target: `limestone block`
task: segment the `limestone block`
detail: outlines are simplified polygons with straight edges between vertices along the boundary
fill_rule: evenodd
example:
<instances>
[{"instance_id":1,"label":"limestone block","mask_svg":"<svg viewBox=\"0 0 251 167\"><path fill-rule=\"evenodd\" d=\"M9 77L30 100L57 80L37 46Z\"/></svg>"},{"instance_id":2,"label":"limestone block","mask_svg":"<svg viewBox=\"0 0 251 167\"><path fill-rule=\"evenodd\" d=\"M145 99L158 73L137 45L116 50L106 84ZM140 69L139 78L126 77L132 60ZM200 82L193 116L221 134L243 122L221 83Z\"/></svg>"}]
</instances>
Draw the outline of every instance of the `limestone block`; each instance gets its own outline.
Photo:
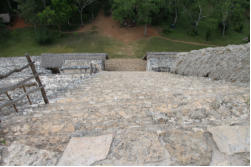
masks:
<instances>
[{"instance_id":1,"label":"limestone block","mask_svg":"<svg viewBox=\"0 0 251 167\"><path fill-rule=\"evenodd\" d=\"M52 166L56 165L56 164L58 157L59 154L45 150L42 150L32 147L16 142L13 142L8 148L7 152L8 152L6 156L4 156L3 160L3 164L7 166Z\"/></svg>"},{"instance_id":2,"label":"limestone block","mask_svg":"<svg viewBox=\"0 0 251 167\"><path fill-rule=\"evenodd\" d=\"M99 161L105 159L109 151L113 136L112 134L108 134L110 135L106 135L95 137L73 137L70 141L63 154L58 164L58 166L83 166L90 165L97 161Z\"/></svg>"},{"instance_id":3,"label":"limestone block","mask_svg":"<svg viewBox=\"0 0 251 167\"><path fill-rule=\"evenodd\" d=\"M209 165L211 160L211 155L212 151L210 147L207 142L206 138L203 134L203 132L193 132L176 129L175 129L168 131L163 137L163 139L166 144L165 146L168 151L173 159L180 165Z\"/></svg>"},{"instance_id":4,"label":"limestone block","mask_svg":"<svg viewBox=\"0 0 251 167\"><path fill-rule=\"evenodd\" d=\"M212 133L214 141L215 141L220 151L229 155L231 155L237 153L246 152L250 152L250 130L249 126L221 126L217 127L214 127L208 128L208 130L211 134Z\"/></svg>"}]
</instances>

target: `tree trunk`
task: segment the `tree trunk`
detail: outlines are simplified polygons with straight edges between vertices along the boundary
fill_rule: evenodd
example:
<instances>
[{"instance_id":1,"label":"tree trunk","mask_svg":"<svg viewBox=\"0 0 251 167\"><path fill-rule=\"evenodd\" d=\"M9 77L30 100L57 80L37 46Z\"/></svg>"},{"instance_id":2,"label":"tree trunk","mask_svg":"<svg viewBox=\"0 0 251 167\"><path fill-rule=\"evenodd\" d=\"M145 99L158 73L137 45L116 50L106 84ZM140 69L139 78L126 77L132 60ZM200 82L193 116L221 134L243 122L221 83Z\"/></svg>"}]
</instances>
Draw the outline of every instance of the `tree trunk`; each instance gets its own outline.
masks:
<instances>
[{"instance_id":1,"label":"tree trunk","mask_svg":"<svg viewBox=\"0 0 251 167\"><path fill-rule=\"evenodd\" d=\"M83 9L81 9L80 12L81 25L82 27L84 23L83 22Z\"/></svg>"},{"instance_id":2,"label":"tree trunk","mask_svg":"<svg viewBox=\"0 0 251 167\"><path fill-rule=\"evenodd\" d=\"M175 0L175 16L173 24L175 26L178 18L178 14L177 5L177 1Z\"/></svg>"},{"instance_id":3,"label":"tree trunk","mask_svg":"<svg viewBox=\"0 0 251 167\"><path fill-rule=\"evenodd\" d=\"M44 8L46 8L46 0L42 0Z\"/></svg>"},{"instance_id":4,"label":"tree trunk","mask_svg":"<svg viewBox=\"0 0 251 167\"><path fill-rule=\"evenodd\" d=\"M9 0L7 0L8 6L10 10L10 12L12 12L12 8L11 3Z\"/></svg>"},{"instance_id":5,"label":"tree trunk","mask_svg":"<svg viewBox=\"0 0 251 167\"><path fill-rule=\"evenodd\" d=\"M223 23L223 27L222 36L225 36L226 23L224 21Z\"/></svg>"},{"instance_id":6,"label":"tree trunk","mask_svg":"<svg viewBox=\"0 0 251 167\"><path fill-rule=\"evenodd\" d=\"M200 4L199 6L199 10L200 10L197 21L196 21L195 25L197 28L201 19L202 11Z\"/></svg>"},{"instance_id":7,"label":"tree trunk","mask_svg":"<svg viewBox=\"0 0 251 167\"><path fill-rule=\"evenodd\" d=\"M178 18L177 7L175 11L175 16L173 24L175 26Z\"/></svg>"},{"instance_id":8,"label":"tree trunk","mask_svg":"<svg viewBox=\"0 0 251 167\"><path fill-rule=\"evenodd\" d=\"M147 24L145 24L144 32L144 36L148 35L147 34L147 27L148 29Z\"/></svg>"}]
</instances>

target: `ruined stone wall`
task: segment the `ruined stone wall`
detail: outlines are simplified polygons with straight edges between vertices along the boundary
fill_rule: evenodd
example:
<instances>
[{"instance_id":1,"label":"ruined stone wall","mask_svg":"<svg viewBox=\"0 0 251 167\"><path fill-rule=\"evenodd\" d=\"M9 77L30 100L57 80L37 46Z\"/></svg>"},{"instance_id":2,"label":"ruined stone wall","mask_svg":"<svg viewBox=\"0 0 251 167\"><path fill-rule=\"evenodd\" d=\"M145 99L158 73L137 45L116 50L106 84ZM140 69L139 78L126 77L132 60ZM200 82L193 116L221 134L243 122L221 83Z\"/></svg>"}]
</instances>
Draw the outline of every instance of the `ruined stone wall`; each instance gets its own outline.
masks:
<instances>
[{"instance_id":1,"label":"ruined stone wall","mask_svg":"<svg viewBox=\"0 0 251 167\"><path fill-rule=\"evenodd\" d=\"M250 43L246 44L240 45L230 45L225 47L207 48L193 51L185 53L180 53L176 56L178 57L174 64L172 65L171 72L178 74L184 75L204 77L208 77L214 80L224 80L232 82L242 82L246 83L250 82Z\"/></svg>"},{"instance_id":2,"label":"ruined stone wall","mask_svg":"<svg viewBox=\"0 0 251 167\"><path fill-rule=\"evenodd\" d=\"M66 74L62 73L58 74L54 74L49 70L47 70L41 66L40 56L32 56L31 58L35 63L36 68L37 72L41 73L40 78L45 88L47 96L51 104L52 103L63 96L68 91L77 88L80 84L86 81L91 78L90 73L72 74ZM16 69L14 68L19 68L27 64L27 61L25 57L8 57L6 58L0 58L0 75L5 74L11 70ZM44 104L40 90L29 95L31 100L33 104L32 106L29 105L27 99L25 98L18 103L18 110L24 112L32 110L32 107L36 107L41 104ZM7 78L0 80L0 85L11 85L21 81L25 78L27 78L32 75L30 68L26 68L21 72L13 74ZM4 115L8 115L15 112L12 106L9 107L6 107L0 110L0 117ZM24 93L22 89L17 89L14 91L8 91L9 95L14 99L18 97ZM8 99L5 94L0 94L0 104L6 102L4 101ZM30 88L25 88L28 90L35 87ZM35 82L34 78L31 82Z\"/></svg>"},{"instance_id":3,"label":"ruined stone wall","mask_svg":"<svg viewBox=\"0 0 251 167\"><path fill-rule=\"evenodd\" d=\"M165 72L170 72L170 70L173 64L177 58L177 52L148 52L146 55L145 59L147 59L147 64L146 71L150 71Z\"/></svg>"},{"instance_id":4,"label":"ruined stone wall","mask_svg":"<svg viewBox=\"0 0 251 167\"><path fill-rule=\"evenodd\" d=\"M76 53L64 54L66 53L56 54L47 53L41 55L41 66L45 68L61 68L64 64L66 60L77 60L86 61L85 65L86 64L90 65L91 62L97 64L100 69L104 70L105 68L105 60L108 59L108 55L104 53Z\"/></svg>"}]
</instances>

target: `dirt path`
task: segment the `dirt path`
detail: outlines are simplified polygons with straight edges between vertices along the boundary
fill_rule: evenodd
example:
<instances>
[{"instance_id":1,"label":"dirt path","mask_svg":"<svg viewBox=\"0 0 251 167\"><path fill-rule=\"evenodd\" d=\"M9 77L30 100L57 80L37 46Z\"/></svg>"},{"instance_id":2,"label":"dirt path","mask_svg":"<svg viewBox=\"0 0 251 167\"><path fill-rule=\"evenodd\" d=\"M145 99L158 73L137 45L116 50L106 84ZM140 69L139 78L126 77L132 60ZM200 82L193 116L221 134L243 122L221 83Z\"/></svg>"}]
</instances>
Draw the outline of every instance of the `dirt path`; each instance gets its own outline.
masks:
<instances>
[{"instance_id":1,"label":"dirt path","mask_svg":"<svg viewBox=\"0 0 251 167\"><path fill-rule=\"evenodd\" d=\"M83 27L74 32L85 32L93 30L96 30L103 35L112 38L116 39L123 42L128 43L133 42L133 41L142 39L145 37L144 34L144 26L140 26L129 28L121 27L119 23L112 19L112 17L108 17L104 16L103 12L100 12L96 19L91 23ZM149 26L148 30L148 34L147 37L159 36L158 35L159 33L157 29L150 26Z\"/></svg>"},{"instance_id":2,"label":"dirt path","mask_svg":"<svg viewBox=\"0 0 251 167\"><path fill-rule=\"evenodd\" d=\"M110 17L108 17L104 16L103 12L100 12L96 19L91 23L85 26L80 28L76 31L74 32L85 32L95 30L102 34L102 35L110 37L126 43L127 44L131 42L145 38L154 37L158 37L166 40L187 44L201 46L216 46L204 43L193 42L178 40L171 39L166 37L164 37L159 34L160 31L161 30L151 26L148 27L148 32L147 36L144 36L144 26L139 26L130 28L122 27L121 27L119 23Z\"/></svg>"},{"instance_id":3,"label":"dirt path","mask_svg":"<svg viewBox=\"0 0 251 167\"><path fill-rule=\"evenodd\" d=\"M187 44L201 46L217 46L215 45L208 44L204 43L192 42L187 41L177 40L172 39L158 35L157 37L167 40L171 41L176 42Z\"/></svg>"},{"instance_id":4,"label":"dirt path","mask_svg":"<svg viewBox=\"0 0 251 167\"><path fill-rule=\"evenodd\" d=\"M157 37L170 41L199 46L217 46L204 43L192 42L180 40L176 40L161 36L159 33L160 29L155 28L151 26L148 27L148 32L147 36L144 36L144 26L140 26L129 28L121 27L120 24L111 17L106 17L103 12L104 11L101 11L95 20L91 23L85 26L80 28L73 32L86 32L96 30L103 35L112 38L116 39L123 42L127 44L140 39L152 37ZM18 17L17 17L13 23L13 26L9 27L9 29L14 30L14 29L23 28L31 26L32 25L26 24L24 20Z\"/></svg>"},{"instance_id":5,"label":"dirt path","mask_svg":"<svg viewBox=\"0 0 251 167\"><path fill-rule=\"evenodd\" d=\"M21 28L29 27L32 26L26 23L25 22L22 18L18 17L16 18L15 19L12 26L9 27L10 30L13 30Z\"/></svg>"}]
</instances>

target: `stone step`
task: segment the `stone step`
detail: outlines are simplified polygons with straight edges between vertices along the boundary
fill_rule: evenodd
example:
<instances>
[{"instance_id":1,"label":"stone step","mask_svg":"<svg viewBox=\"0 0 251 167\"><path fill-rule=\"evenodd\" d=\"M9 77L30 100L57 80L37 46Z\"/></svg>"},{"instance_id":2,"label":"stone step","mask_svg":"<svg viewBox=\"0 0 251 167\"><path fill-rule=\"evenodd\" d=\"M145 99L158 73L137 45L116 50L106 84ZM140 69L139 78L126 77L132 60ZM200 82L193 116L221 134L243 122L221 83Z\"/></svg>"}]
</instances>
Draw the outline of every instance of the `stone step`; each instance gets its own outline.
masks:
<instances>
[{"instance_id":1,"label":"stone step","mask_svg":"<svg viewBox=\"0 0 251 167\"><path fill-rule=\"evenodd\" d=\"M105 62L105 70L108 71L146 71L146 61L145 61L141 59L110 59Z\"/></svg>"}]
</instances>

